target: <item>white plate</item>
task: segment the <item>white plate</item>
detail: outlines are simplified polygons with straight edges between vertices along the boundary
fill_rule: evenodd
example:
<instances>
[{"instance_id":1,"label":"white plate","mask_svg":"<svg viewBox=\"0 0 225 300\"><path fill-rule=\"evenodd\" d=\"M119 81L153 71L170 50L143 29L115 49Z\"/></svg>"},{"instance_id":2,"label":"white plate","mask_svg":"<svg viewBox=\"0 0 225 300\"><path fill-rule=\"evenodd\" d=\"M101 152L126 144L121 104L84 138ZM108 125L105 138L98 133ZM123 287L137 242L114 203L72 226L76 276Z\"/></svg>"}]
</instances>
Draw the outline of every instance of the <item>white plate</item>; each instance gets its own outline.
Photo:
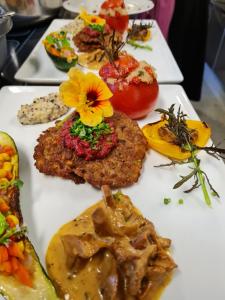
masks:
<instances>
[{"instance_id":1,"label":"white plate","mask_svg":"<svg viewBox=\"0 0 225 300\"><path fill-rule=\"evenodd\" d=\"M46 53L42 41L46 35L53 31L56 31L72 20L55 19L51 24L43 36L37 44L29 56L17 72L14 79L30 83L39 83L52 84L59 83L67 79L66 73L61 71L56 68ZM158 77L158 83L178 83L183 80L183 76L162 34L156 21L153 21L152 38L147 44L153 48L153 51L149 51L141 49L135 49L128 45L125 46L125 50L139 60L145 60L155 67Z\"/></svg>"},{"instance_id":2,"label":"white plate","mask_svg":"<svg viewBox=\"0 0 225 300\"><path fill-rule=\"evenodd\" d=\"M74 13L79 13L81 8L82 7L83 7L90 13L91 13L95 14L99 12L100 7L103 2L102 0L69 0L63 2L63 8L67 10ZM125 0L125 4L129 15L142 13L150 10L153 9L154 5L153 1L147 0Z\"/></svg>"},{"instance_id":3,"label":"white plate","mask_svg":"<svg viewBox=\"0 0 225 300\"><path fill-rule=\"evenodd\" d=\"M123 192L129 195L135 204L143 213L146 217L153 221L160 235L172 238L172 254L178 266L172 281L163 294L161 300L220 300L225 299L225 287L224 283L225 273L225 240L224 236L225 230L225 187L224 183L225 173L225 166L222 162L212 158L203 153L199 155L202 161L202 167L208 174L215 188L221 194L221 201L213 200L213 208L208 208L204 203L201 191L197 190L189 194L185 194L181 190L172 190L172 186L178 179L179 175L189 172L186 165L179 168L154 168L154 165L166 163L168 159L151 150L147 155L139 182L128 188L124 188ZM53 125L53 122L48 124L29 126L22 126L17 120L16 115L21 104L30 103L34 97L42 96L57 90L57 87L38 86L34 87L11 86L3 88L0 92L0 129L8 132L14 139L18 148L20 159L20 176L24 183L20 196L23 215L29 229L29 235L44 265L46 249L52 236L62 224L71 220L85 209L101 198L101 192L87 184L76 185L71 181L43 175L34 167L33 152L36 140L42 131ZM192 118L196 120L197 116L181 87L176 85L165 85L160 87L160 93L157 107L167 108L173 103L180 105L185 112ZM140 122L140 126L159 119L158 113L153 112L150 116ZM172 198L172 202L169 206L163 204L164 197ZM178 205L177 201L181 198L185 199L184 205Z\"/></svg>"}]
</instances>

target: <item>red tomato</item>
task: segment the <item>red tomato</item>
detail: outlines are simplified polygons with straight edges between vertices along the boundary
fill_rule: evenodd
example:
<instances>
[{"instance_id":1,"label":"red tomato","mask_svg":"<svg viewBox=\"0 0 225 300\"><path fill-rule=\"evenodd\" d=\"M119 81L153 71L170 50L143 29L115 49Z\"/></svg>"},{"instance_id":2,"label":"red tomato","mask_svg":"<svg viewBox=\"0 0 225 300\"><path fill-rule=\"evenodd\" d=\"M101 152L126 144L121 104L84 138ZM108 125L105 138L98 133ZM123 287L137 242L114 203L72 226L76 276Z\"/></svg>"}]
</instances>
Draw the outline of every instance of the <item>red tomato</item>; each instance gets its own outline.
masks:
<instances>
[{"instance_id":1,"label":"red tomato","mask_svg":"<svg viewBox=\"0 0 225 300\"><path fill-rule=\"evenodd\" d=\"M119 87L118 84L108 85L111 90L113 94L112 98L110 100L115 110L117 110L126 113L130 118L135 119L140 119L145 117L152 109L157 99L159 89L158 84L155 79L152 84L147 84L142 82L138 84L131 83L128 85L124 85L122 91Z\"/></svg>"},{"instance_id":2,"label":"red tomato","mask_svg":"<svg viewBox=\"0 0 225 300\"><path fill-rule=\"evenodd\" d=\"M123 78L139 66L139 62L133 57L131 55L125 54L126 55L121 55L118 60L115 61L113 66L110 62L106 64L100 69L99 73L102 78L106 81L107 78Z\"/></svg>"},{"instance_id":3,"label":"red tomato","mask_svg":"<svg viewBox=\"0 0 225 300\"><path fill-rule=\"evenodd\" d=\"M122 34L126 31L128 27L129 19L128 15L121 15L117 13L116 12L116 16L108 16L100 15L100 17L104 18L111 29L120 32Z\"/></svg>"},{"instance_id":4,"label":"red tomato","mask_svg":"<svg viewBox=\"0 0 225 300\"><path fill-rule=\"evenodd\" d=\"M100 17L104 18L106 21L106 22L110 27L112 29L121 33L121 34L125 32L127 30L129 21L129 16L127 15L122 15L119 13L117 11L115 16L111 16L100 14ZM114 9L118 7L119 7L124 9L125 7L124 1L122 0L106 0L101 6L102 9Z\"/></svg>"},{"instance_id":5,"label":"red tomato","mask_svg":"<svg viewBox=\"0 0 225 300\"><path fill-rule=\"evenodd\" d=\"M123 0L106 0L106 2L105 0L101 6L101 8L106 9L112 8L119 7L125 8L125 5Z\"/></svg>"}]
</instances>

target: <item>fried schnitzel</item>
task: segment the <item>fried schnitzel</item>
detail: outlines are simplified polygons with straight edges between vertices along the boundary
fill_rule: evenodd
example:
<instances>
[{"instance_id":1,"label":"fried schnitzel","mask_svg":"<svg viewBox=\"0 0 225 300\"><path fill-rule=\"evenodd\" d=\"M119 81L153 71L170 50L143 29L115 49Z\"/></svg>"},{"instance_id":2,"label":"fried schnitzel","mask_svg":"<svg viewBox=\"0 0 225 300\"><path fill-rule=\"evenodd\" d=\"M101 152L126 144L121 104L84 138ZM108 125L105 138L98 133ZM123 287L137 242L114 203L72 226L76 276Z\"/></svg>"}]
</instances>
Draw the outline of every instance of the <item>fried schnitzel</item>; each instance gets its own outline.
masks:
<instances>
[{"instance_id":1,"label":"fried schnitzel","mask_svg":"<svg viewBox=\"0 0 225 300\"><path fill-rule=\"evenodd\" d=\"M113 188L117 188L131 185L138 180L147 148L147 143L145 138L137 123L129 118L124 114L116 111L113 116L109 118L115 125L115 129L118 139L117 146L105 158L87 161L77 156L74 150L66 148L60 134L61 128L56 126L49 129L42 133L38 139L38 143L35 148L34 153L35 165L40 172L47 175L58 176L73 180L76 184L85 182L86 181L95 187L99 188L103 185L108 185Z\"/></svg>"}]
</instances>

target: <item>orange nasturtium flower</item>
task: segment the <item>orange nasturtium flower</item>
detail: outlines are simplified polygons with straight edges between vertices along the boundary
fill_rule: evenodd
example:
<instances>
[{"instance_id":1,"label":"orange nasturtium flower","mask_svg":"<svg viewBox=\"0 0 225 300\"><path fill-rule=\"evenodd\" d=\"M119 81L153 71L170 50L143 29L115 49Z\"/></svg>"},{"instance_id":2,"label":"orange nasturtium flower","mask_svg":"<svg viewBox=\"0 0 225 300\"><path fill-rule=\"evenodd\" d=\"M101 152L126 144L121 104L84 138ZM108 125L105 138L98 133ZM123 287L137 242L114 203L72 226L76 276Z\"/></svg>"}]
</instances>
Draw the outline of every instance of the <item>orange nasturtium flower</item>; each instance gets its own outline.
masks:
<instances>
[{"instance_id":1,"label":"orange nasturtium flower","mask_svg":"<svg viewBox=\"0 0 225 300\"><path fill-rule=\"evenodd\" d=\"M60 85L60 96L65 105L76 108L76 111L80 114L80 118L81 122L88 126L95 126L102 122L105 117L109 117L113 115L113 109L111 104L109 100L113 95L106 84L99 77L92 73L83 74L80 70L75 68L71 68L68 74L69 76L69 80L64 82Z\"/></svg>"},{"instance_id":2,"label":"orange nasturtium flower","mask_svg":"<svg viewBox=\"0 0 225 300\"><path fill-rule=\"evenodd\" d=\"M104 26L106 22L105 19L101 18L101 17L94 15L92 15L88 14L85 10L81 10L83 11L80 14L80 18L84 21L86 25L95 25Z\"/></svg>"}]
</instances>

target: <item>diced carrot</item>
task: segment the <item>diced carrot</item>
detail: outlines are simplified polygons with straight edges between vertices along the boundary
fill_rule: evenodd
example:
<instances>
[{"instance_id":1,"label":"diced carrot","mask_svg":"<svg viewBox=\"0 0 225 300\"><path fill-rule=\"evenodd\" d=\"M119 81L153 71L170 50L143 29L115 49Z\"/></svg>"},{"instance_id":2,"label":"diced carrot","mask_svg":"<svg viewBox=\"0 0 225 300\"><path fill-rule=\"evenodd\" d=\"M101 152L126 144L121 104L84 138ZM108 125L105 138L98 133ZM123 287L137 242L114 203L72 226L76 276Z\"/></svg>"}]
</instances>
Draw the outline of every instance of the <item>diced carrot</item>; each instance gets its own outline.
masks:
<instances>
[{"instance_id":1,"label":"diced carrot","mask_svg":"<svg viewBox=\"0 0 225 300\"><path fill-rule=\"evenodd\" d=\"M2 246L4 245L0 246L0 264L8 260L9 256L8 255L8 251L6 247L7 246Z\"/></svg>"},{"instance_id":2,"label":"diced carrot","mask_svg":"<svg viewBox=\"0 0 225 300\"><path fill-rule=\"evenodd\" d=\"M1 270L8 275L11 275L12 273L12 266L10 261L6 261L2 263L1 266Z\"/></svg>"},{"instance_id":3,"label":"diced carrot","mask_svg":"<svg viewBox=\"0 0 225 300\"><path fill-rule=\"evenodd\" d=\"M14 273L18 270L19 266L19 260L15 257L11 257L10 261L11 261L12 268L12 272Z\"/></svg>"},{"instance_id":4,"label":"diced carrot","mask_svg":"<svg viewBox=\"0 0 225 300\"><path fill-rule=\"evenodd\" d=\"M13 174L9 171L7 171L6 177L9 181L10 180L13 178Z\"/></svg>"},{"instance_id":5,"label":"diced carrot","mask_svg":"<svg viewBox=\"0 0 225 300\"><path fill-rule=\"evenodd\" d=\"M32 285L32 279L30 274L28 270L20 263L19 262L19 266L16 272L15 273L15 277L22 283L27 286L32 287L33 283Z\"/></svg>"},{"instance_id":6,"label":"diced carrot","mask_svg":"<svg viewBox=\"0 0 225 300\"><path fill-rule=\"evenodd\" d=\"M59 57L60 56L60 52L56 49L53 47L52 46L49 50L50 53L55 56Z\"/></svg>"},{"instance_id":7,"label":"diced carrot","mask_svg":"<svg viewBox=\"0 0 225 300\"><path fill-rule=\"evenodd\" d=\"M11 242L8 247L8 252L10 256L12 256L22 259L20 260L24 260L24 254L19 244L15 242Z\"/></svg>"},{"instance_id":8,"label":"diced carrot","mask_svg":"<svg viewBox=\"0 0 225 300\"><path fill-rule=\"evenodd\" d=\"M13 156L15 154L15 150L11 147L9 146L5 146L4 150L5 152L6 153L10 155L11 156Z\"/></svg>"},{"instance_id":9,"label":"diced carrot","mask_svg":"<svg viewBox=\"0 0 225 300\"><path fill-rule=\"evenodd\" d=\"M12 228L19 224L19 221L17 217L13 215L8 215L6 218L6 222L8 223L11 228Z\"/></svg>"},{"instance_id":10,"label":"diced carrot","mask_svg":"<svg viewBox=\"0 0 225 300\"><path fill-rule=\"evenodd\" d=\"M0 212L5 213L9 211L10 209L9 205L3 200L0 199Z\"/></svg>"}]
</instances>

